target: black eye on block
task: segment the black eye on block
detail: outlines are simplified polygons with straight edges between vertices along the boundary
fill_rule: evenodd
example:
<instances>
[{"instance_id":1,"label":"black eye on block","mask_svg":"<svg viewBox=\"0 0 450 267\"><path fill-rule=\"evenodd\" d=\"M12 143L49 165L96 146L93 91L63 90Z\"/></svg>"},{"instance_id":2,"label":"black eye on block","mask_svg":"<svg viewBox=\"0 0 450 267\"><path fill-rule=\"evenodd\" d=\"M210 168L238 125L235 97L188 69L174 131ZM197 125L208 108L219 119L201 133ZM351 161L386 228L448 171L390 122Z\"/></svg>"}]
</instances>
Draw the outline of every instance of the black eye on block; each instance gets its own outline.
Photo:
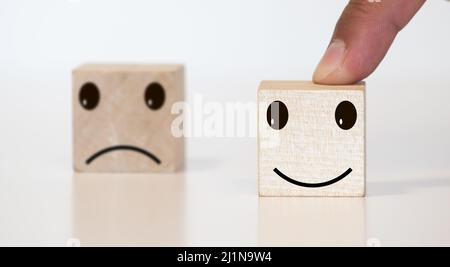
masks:
<instances>
[{"instance_id":1,"label":"black eye on block","mask_svg":"<svg viewBox=\"0 0 450 267\"><path fill-rule=\"evenodd\" d=\"M335 119L337 124L340 128L344 130L348 130L352 128L355 124L357 119L357 111L355 107L351 102L347 101L342 101L336 108L335 115Z\"/></svg>"},{"instance_id":2,"label":"black eye on block","mask_svg":"<svg viewBox=\"0 0 450 267\"><path fill-rule=\"evenodd\" d=\"M286 125L288 121L289 113L288 115L288 110L286 106L283 102L279 101L273 101L269 106L267 110L266 117L267 115L267 121L270 127L276 130L280 130L284 128Z\"/></svg>"},{"instance_id":3,"label":"black eye on block","mask_svg":"<svg viewBox=\"0 0 450 267\"><path fill-rule=\"evenodd\" d=\"M152 83L146 88L145 95L145 102L148 107L152 110L156 110L160 109L163 105L165 101L165 91L163 87L158 83Z\"/></svg>"},{"instance_id":4,"label":"black eye on block","mask_svg":"<svg viewBox=\"0 0 450 267\"><path fill-rule=\"evenodd\" d=\"M93 83L90 82L85 84L81 87L79 94L79 100L80 104L83 108L87 110L91 110L95 109L98 105L100 101L100 92L97 86Z\"/></svg>"}]
</instances>

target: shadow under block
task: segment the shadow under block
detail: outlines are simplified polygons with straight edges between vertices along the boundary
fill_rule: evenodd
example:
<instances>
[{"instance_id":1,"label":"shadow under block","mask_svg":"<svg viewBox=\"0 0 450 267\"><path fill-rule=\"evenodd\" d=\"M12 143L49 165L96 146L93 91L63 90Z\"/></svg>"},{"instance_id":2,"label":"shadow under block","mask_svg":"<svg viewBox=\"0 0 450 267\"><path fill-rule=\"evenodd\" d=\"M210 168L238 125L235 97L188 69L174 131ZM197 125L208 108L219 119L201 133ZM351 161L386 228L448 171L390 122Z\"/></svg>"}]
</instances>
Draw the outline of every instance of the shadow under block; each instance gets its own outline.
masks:
<instances>
[{"instance_id":1,"label":"shadow under block","mask_svg":"<svg viewBox=\"0 0 450 267\"><path fill-rule=\"evenodd\" d=\"M73 71L73 148L74 170L80 172L119 172L123 173L144 172L175 172L184 166L184 139L174 137L171 131L171 123L181 115L171 113L171 108L174 103L184 100L184 68L180 65L96 65L92 64L81 66Z\"/></svg>"},{"instance_id":2,"label":"shadow under block","mask_svg":"<svg viewBox=\"0 0 450 267\"><path fill-rule=\"evenodd\" d=\"M258 158L259 192L260 196L356 196L361 197L365 195L365 83L360 83L355 85L341 86L334 86L316 85L311 82L291 81L263 81L258 91Z\"/></svg>"}]
</instances>

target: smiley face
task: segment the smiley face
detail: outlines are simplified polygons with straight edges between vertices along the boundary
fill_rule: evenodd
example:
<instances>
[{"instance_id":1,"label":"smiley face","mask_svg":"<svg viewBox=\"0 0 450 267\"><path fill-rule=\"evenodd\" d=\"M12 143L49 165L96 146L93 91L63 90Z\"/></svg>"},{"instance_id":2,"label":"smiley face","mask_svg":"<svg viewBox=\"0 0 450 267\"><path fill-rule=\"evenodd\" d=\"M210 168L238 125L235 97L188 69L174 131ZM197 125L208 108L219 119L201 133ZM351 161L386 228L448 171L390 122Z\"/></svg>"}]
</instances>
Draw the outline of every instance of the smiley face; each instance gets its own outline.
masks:
<instances>
[{"instance_id":1,"label":"smiley face","mask_svg":"<svg viewBox=\"0 0 450 267\"><path fill-rule=\"evenodd\" d=\"M276 84L272 83L262 84L259 93L259 178L260 194L264 196L273 196L277 195L290 196L343 196L364 195L365 189L364 183L365 163L364 91L357 87L340 87L336 88L320 87L308 83L284 84Z\"/></svg>"},{"instance_id":2,"label":"smiley face","mask_svg":"<svg viewBox=\"0 0 450 267\"><path fill-rule=\"evenodd\" d=\"M268 125L273 129L278 131L283 129L287 125L289 116L288 108L283 102L279 101L273 101L269 106L266 113L267 121ZM335 119L337 126L343 130L349 130L355 125L357 118L357 112L355 106L349 101L343 101L337 105L335 113ZM352 172L352 168L349 168L344 172L337 177L331 179L323 182L315 183L307 183L295 180L291 178L285 174L277 168L274 168L274 172L279 176L288 182L298 186L314 188L328 186L338 182L344 178Z\"/></svg>"}]
</instances>

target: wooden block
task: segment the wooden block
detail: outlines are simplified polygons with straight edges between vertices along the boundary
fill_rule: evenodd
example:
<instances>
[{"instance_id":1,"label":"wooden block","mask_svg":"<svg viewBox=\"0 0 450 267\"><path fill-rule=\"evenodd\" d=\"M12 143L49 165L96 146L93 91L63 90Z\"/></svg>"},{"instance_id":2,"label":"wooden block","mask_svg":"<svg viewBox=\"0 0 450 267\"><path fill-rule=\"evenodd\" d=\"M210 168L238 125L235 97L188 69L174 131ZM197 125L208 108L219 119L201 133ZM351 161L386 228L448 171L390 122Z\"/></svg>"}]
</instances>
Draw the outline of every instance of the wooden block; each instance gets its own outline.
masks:
<instances>
[{"instance_id":1,"label":"wooden block","mask_svg":"<svg viewBox=\"0 0 450 267\"><path fill-rule=\"evenodd\" d=\"M263 81L260 86L258 93L258 138L259 192L260 196L365 196L365 84L342 86L332 86L316 85L311 82L293 81Z\"/></svg>"},{"instance_id":2,"label":"wooden block","mask_svg":"<svg viewBox=\"0 0 450 267\"><path fill-rule=\"evenodd\" d=\"M179 65L99 65L92 64L81 66L73 71L73 146L74 170L81 172L174 172L180 169L184 163L184 140L173 136L171 129L172 122L178 115L171 113L171 107L175 102L184 101L184 67Z\"/></svg>"}]
</instances>

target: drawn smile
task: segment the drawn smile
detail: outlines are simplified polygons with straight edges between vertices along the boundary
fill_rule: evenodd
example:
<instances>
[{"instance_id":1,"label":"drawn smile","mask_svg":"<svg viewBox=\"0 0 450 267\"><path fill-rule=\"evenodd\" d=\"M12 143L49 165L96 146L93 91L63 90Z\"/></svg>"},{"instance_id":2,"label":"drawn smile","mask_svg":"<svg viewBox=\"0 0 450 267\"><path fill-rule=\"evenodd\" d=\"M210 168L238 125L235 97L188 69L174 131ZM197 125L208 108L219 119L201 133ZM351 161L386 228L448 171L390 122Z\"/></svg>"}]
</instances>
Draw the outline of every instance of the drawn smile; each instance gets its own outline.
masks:
<instances>
[{"instance_id":1,"label":"drawn smile","mask_svg":"<svg viewBox=\"0 0 450 267\"><path fill-rule=\"evenodd\" d=\"M343 173L337 177L328 181L319 183L306 183L295 180L287 176L280 171L276 168L273 171L279 176L288 182L294 184L298 186L311 188L315 188L328 186L338 182L347 176L352 172L351 168L348 169Z\"/></svg>"},{"instance_id":2,"label":"drawn smile","mask_svg":"<svg viewBox=\"0 0 450 267\"><path fill-rule=\"evenodd\" d=\"M159 165L161 164L161 160L153 154L146 150L136 147L132 146L120 145L118 146L114 146L103 149L96 153L86 160L86 164L89 165L99 157L105 154L116 151L124 150L136 152L146 156L152 160Z\"/></svg>"}]
</instances>

